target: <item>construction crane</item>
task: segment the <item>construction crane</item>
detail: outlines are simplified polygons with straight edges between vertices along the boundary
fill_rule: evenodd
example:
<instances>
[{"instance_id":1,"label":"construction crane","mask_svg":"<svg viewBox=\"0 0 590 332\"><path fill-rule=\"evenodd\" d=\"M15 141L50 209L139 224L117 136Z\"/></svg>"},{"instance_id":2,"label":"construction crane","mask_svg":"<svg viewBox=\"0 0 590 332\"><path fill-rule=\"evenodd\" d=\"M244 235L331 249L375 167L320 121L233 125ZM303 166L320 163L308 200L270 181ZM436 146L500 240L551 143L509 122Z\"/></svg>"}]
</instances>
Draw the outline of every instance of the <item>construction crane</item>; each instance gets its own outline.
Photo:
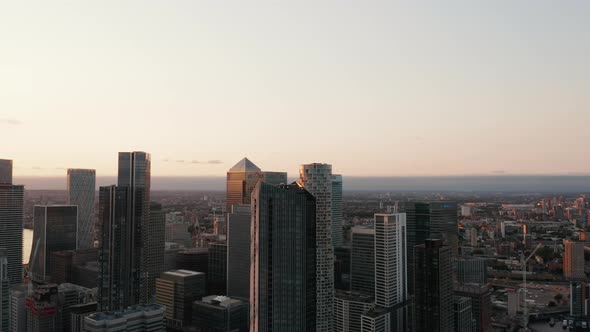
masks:
<instances>
[{"instance_id":1,"label":"construction crane","mask_svg":"<svg viewBox=\"0 0 590 332\"><path fill-rule=\"evenodd\" d=\"M523 312L523 323L524 327L522 331L529 331L528 327L529 319L527 304L527 283L526 279L527 271L527 263L534 255L543 245L542 243L539 243L529 256L525 260L524 254L524 250L521 254L521 261L523 272L523 282L524 294L523 305L524 303Z\"/></svg>"}]
</instances>

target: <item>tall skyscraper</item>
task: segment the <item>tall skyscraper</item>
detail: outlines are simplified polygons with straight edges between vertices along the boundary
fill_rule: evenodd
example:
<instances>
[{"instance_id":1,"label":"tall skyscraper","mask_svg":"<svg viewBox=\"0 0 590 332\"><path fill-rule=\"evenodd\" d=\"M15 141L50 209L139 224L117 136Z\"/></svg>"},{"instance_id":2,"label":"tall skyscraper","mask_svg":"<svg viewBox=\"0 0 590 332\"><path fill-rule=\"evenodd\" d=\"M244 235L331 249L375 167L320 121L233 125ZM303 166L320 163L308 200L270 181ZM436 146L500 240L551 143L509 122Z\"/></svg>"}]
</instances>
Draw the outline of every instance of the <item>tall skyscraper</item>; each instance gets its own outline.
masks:
<instances>
[{"instance_id":1,"label":"tall skyscraper","mask_svg":"<svg viewBox=\"0 0 590 332\"><path fill-rule=\"evenodd\" d=\"M342 175L332 175L332 241L334 247L341 247L343 244L343 207L342 203L343 189L343 184Z\"/></svg>"},{"instance_id":2,"label":"tall skyscraper","mask_svg":"<svg viewBox=\"0 0 590 332\"><path fill-rule=\"evenodd\" d=\"M317 255L316 259L317 301L317 315L316 320L318 332L332 332L334 285L334 260L332 240L332 165L315 163L300 166L300 184L316 198L316 251Z\"/></svg>"},{"instance_id":3,"label":"tall skyscraper","mask_svg":"<svg viewBox=\"0 0 590 332\"><path fill-rule=\"evenodd\" d=\"M148 267L148 291L149 297L153 297L156 292L156 279L164 270L165 234L165 214L160 203L152 202L150 204L150 216L148 226L148 240L147 245L149 246L146 251Z\"/></svg>"},{"instance_id":4,"label":"tall skyscraper","mask_svg":"<svg viewBox=\"0 0 590 332\"><path fill-rule=\"evenodd\" d=\"M437 201L435 202L408 202L404 204L402 208L407 216L407 242L408 264L408 274L413 276L413 271L415 255L415 246L423 244L426 239L431 238L436 238L441 239L450 246L454 255L457 255L458 251L457 205L455 202ZM409 280L409 291L413 292L412 277Z\"/></svg>"},{"instance_id":5,"label":"tall skyscraper","mask_svg":"<svg viewBox=\"0 0 590 332\"><path fill-rule=\"evenodd\" d=\"M7 249L8 276L10 280L11 285L20 284L23 280L23 262L22 258L23 252L23 220L24 216L23 212L24 204L24 187L21 185L12 185L12 160L0 160L0 246Z\"/></svg>"},{"instance_id":6,"label":"tall skyscraper","mask_svg":"<svg viewBox=\"0 0 590 332\"><path fill-rule=\"evenodd\" d=\"M32 281L41 282L48 281L52 254L54 252L65 250L75 250L77 243L77 206L69 205L55 205L51 206L35 206L34 211L34 227L32 248L29 266Z\"/></svg>"},{"instance_id":7,"label":"tall skyscraper","mask_svg":"<svg viewBox=\"0 0 590 332\"><path fill-rule=\"evenodd\" d=\"M133 295L131 304L143 303L147 303L153 294L149 292L154 291L149 286L150 275L149 264L149 257L154 256L150 251L155 247L151 243L149 222L150 220L150 196L151 174L151 158L148 153L135 151L133 152L120 152L118 166L118 187L123 188L127 188L126 211L126 217L127 227L131 228L130 237L133 255L131 258L131 264L132 268L139 276L138 294Z\"/></svg>"},{"instance_id":8,"label":"tall skyscraper","mask_svg":"<svg viewBox=\"0 0 590 332\"><path fill-rule=\"evenodd\" d=\"M228 216L228 232L227 239L228 247L227 292L228 296L245 300L249 300L250 280L250 229L252 216L250 205L233 205L232 212Z\"/></svg>"},{"instance_id":9,"label":"tall skyscraper","mask_svg":"<svg viewBox=\"0 0 590 332\"><path fill-rule=\"evenodd\" d=\"M252 243L251 251L250 332L278 331L285 332L294 331L316 331L316 199L306 190L294 184L275 186L260 181L252 194L253 222L251 228Z\"/></svg>"},{"instance_id":10,"label":"tall skyscraper","mask_svg":"<svg viewBox=\"0 0 590 332\"><path fill-rule=\"evenodd\" d=\"M576 281L581 281L587 279L584 270L584 250L585 242L574 241L570 240L565 240L564 243L565 250L564 251L563 269L564 273L564 277L569 280Z\"/></svg>"},{"instance_id":11,"label":"tall skyscraper","mask_svg":"<svg viewBox=\"0 0 590 332\"><path fill-rule=\"evenodd\" d=\"M361 332L361 316L375 307L374 298L371 296L356 292L349 292L340 290L336 290L334 301L334 310L335 316L333 324L334 324L334 331L339 332Z\"/></svg>"},{"instance_id":12,"label":"tall skyscraper","mask_svg":"<svg viewBox=\"0 0 590 332\"><path fill-rule=\"evenodd\" d=\"M209 249L207 279L208 294L227 294L227 245L223 243L215 243L210 245Z\"/></svg>"},{"instance_id":13,"label":"tall skyscraper","mask_svg":"<svg viewBox=\"0 0 590 332\"><path fill-rule=\"evenodd\" d=\"M96 174L94 169L67 169L67 191L68 197L66 202L70 205L74 205L78 206L78 228L77 243L78 249L88 249L94 247L94 226L93 213L95 201L96 181Z\"/></svg>"},{"instance_id":14,"label":"tall skyscraper","mask_svg":"<svg viewBox=\"0 0 590 332\"><path fill-rule=\"evenodd\" d=\"M475 331L482 332L487 332L492 331L491 323L492 309L491 295L492 291L491 287L487 284L486 285L480 284L466 284L464 285L460 285L454 289L454 293L456 296L467 297L471 299L472 315L475 322Z\"/></svg>"},{"instance_id":15,"label":"tall skyscraper","mask_svg":"<svg viewBox=\"0 0 590 332\"><path fill-rule=\"evenodd\" d=\"M7 250L4 248L0 248L0 332L9 332L9 322L10 324L9 315L10 305L9 292L10 282L8 276L8 267Z\"/></svg>"},{"instance_id":16,"label":"tall skyscraper","mask_svg":"<svg viewBox=\"0 0 590 332\"><path fill-rule=\"evenodd\" d=\"M357 226L352 228L351 265L351 290L357 292L374 297L375 295L375 229L367 227Z\"/></svg>"},{"instance_id":17,"label":"tall skyscraper","mask_svg":"<svg viewBox=\"0 0 590 332\"><path fill-rule=\"evenodd\" d=\"M459 257L457 260L457 276L458 282L462 284L470 283L487 284L487 278L486 263L485 259L480 258L476 257Z\"/></svg>"},{"instance_id":18,"label":"tall skyscraper","mask_svg":"<svg viewBox=\"0 0 590 332\"><path fill-rule=\"evenodd\" d=\"M476 332L475 328L475 324L472 316L472 312L471 299L466 297L454 296L453 299L454 319L455 323L454 327L454 331L459 332Z\"/></svg>"},{"instance_id":19,"label":"tall skyscraper","mask_svg":"<svg viewBox=\"0 0 590 332\"><path fill-rule=\"evenodd\" d=\"M258 181L262 180L267 183L272 185L287 184L287 173L283 172L264 172L247 158L243 158L227 172L227 176L226 207L227 211L231 211L232 205L239 204L251 204L251 195Z\"/></svg>"},{"instance_id":20,"label":"tall skyscraper","mask_svg":"<svg viewBox=\"0 0 590 332\"><path fill-rule=\"evenodd\" d=\"M193 302L201 299L206 293L206 278L204 273L185 270L176 270L162 273L160 277L156 279L156 303L165 306L165 315L166 325L169 329L182 331L185 328L190 325L192 313L191 312Z\"/></svg>"},{"instance_id":21,"label":"tall skyscraper","mask_svg":"<svg viewBox=\"0 0 590 332\"><path fill-rule=\"evenodd\" d=\"M424 244L415 246L414 288L415 304L415 327L417 332L452 332L454 327L453 309L452 255L450 246L443 245L443 241L439 239L426 239Z\"/></svg>"}]
</instances>

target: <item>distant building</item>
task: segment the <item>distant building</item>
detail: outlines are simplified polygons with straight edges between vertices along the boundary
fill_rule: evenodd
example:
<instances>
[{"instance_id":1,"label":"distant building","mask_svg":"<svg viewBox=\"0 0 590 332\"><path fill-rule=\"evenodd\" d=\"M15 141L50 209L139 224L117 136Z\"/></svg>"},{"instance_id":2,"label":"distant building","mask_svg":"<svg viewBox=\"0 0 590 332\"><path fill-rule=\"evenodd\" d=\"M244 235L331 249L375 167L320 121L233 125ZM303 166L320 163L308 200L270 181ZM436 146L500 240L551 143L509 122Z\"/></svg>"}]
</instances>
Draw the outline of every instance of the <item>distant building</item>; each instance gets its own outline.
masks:
<instances>
[{"instance_id":1,"label":"distant building","mask_svg":"<svg viewBox=\"0 0 590 332\"><path fill-rule=\"evenodd\" d=\"M2 159L0 162L0 246L8 249L6 254L7 258L7 271L11 286L23 283L23 262L22 258L23 252L23 236L24 200L24 187L21 185L12 185L12 161Z\"/></svg>"},{"instance_id":2,"label":"distant building","mask_svg":"<svg viewBox=\"0 0 590 332\"><path fill-rule=\"evenodd\" d=\"M248 303L243 301L223 296L212 295L203 298L202 300L193 302L193 325L199 327L201 332L246 332L249 330L248 323Z\"/></svg>"},{"instance_id":3,"label":"distant building","mask_svg":"<svg viewBox=\"0 0 590 332\"><path fill-rule=\"evenodd\" d=\"M165 332L164 315L165 308L157 304L143 304L141 305L135 305L122 310L111 312L100 312L92 314L86 317L84 321L86 332L108 332L131 331L140 331L161 332Z\"/></svg>"},{"instance_id":4,"label":"distant building","mask_svg":"<svg viewBox=\"0 0 590 332\"><path fill-rule=\"evenodd\" d=\"M34 211L34 227L33 240L29 267L31 279L37 282L42 282L49 281L50 276L51 258L53 252L65 250L75 250L77 245L77 206L67 205L54 205L50 206L35 206Z\"/></svg>"},{"instance_id":5,"label":"distant building","mask_svg":"<svg viewBox=\"0 0 590 332\"><path fill-rule=\"evenodd\" d=\"M177 330L182 330L191 324L192 312L192 302L197 300L206 294L206 278L204 273L185 270L176 270L162 273L160 277L156 279L156 303L165 307L165 315L166 325L168 329Z\"/></svg>"},{"instance_id":6,"label":"distant building","mask_svg":"<svg viewBox=\"0 0 590 332\"><path fill-rule=\"evenodd\" d=\"M334 303L334 332L361 332L361 316L375 307L374 299L373 297L356 292L352 292L337 290L335 294Z\"/></svg>"},{"instance_id":7,"label":"distant building","mask_svg":"<svg viewBox=\"0 0 590 332\"><path fill-rule=\"evenodd\" d=\"M484 285L480 284L465 284L454 288L454 295L463 297L467 297L471 299L472 310L472 314L476 324L476 331L481 332L487 332L491 331L491 324L492 308L491 295L492 291L489 284Z\"/></svg>"},{"instance_id":8,"label":"distant building","mask_svg":"<svg viewBox=\"0 0 590 332\"><path fill-rule=\"evenodd\" d=\"M333 174L332 177L332 241L334 247L341 247L343 244L343 204L342 200L343 192L343 182L342 175Z\"/></svg>"},{"instance_id":9,"label":"distant building","mask_svg":"<svg viewBox=\"0 0 590 332\"><path fill-rule=\"evenodd\" d=\"M251 236L252 240L251 251L250 330L255 331L312 331L316 329L316 199L306 190L294 184L289 185L273 186L260 181L252 194L253 222L251 226Z\"/></svg>"},{"instance_id":10,"label":"distant building","mask_svg":"<svg viewBox=\"0 0 590 332\"><path fill-rule=\"evenodd\" d=\"M250 229L252 217L251 210L251 206L249 205L233 205L231 212L228 215L228 234L227 241L228 245L227 249L228 253L227 258L227 292L228 296L245 300L249 300L250 280Z\"/></svg>"},{"instance_id":11,"label":"distant building","mask_svg":"<svg viewBox=\"0 0 590 332\"><path fill-rule=\"evenodd\" d=\"M566 240L565 239L564 244L565 249L564 252L563 266L564 276L566 279L575 281L580 280L585 280L586 276L584 270L585 263L584 254L584 249L585 243L576 241Z\"/></svg>"},{"instance_id":12,"label":"distant building","mask_svg":"<svg viewBox=\"0 0 590 332\"><path fill-rule=\"evenodd\" d=\"M167 223L165 226L165 238L166 242L172 242L180 244L187 247L192 247L192 240L191 235L188 231L189 225L184 223Z\"/></svg>"},{"instance_id":13,"label":"distant building","mask_svg":"<svg viewBox=\"0 0 590 332\"><path fill-rule=\"evenodd\" d=\"M177 268L177 256L178 252L184 250L184 246L177 243L169 242L165 242L164 259L163 271L168 271L173 270Z\"/></svg>"},{"instance_id":14,"label":"distant building","mask_svg":"<svg viewBox=\"0 0 590 332\"><path fill-rule=\"evenodd\" d=\"M94 247L94 225L93 212L95 203L96 185L96 171L93 169L67 169L67 204L78 206L77 244L77 249L89 249Z\"/></svg>"},{"instance_id":15,"label":"distant building","mask_svg":"<svg viewBox=\"0 0 590 332\"><path fill-rule=\"evenodd\" d=\"M208 260L207 283L208 294L227 294L227 244L216 243L210 245L208 254Z\"/></svg>"},{"instance_id":16,"label":"distant building","mask_svg":"<svg viewBox=\"0 0 590 332\"><path fill-rule=\"evenodd\" d=\"M487 272L486 263L485 259L479 258L477 257L465 256L457 258L457 274L458 282L462 284L469 283L487 284Z\"/></svg>"},{"instance_id":17,"label":"distant building","mask_svg":"<svg viewBox=\"0 0 590 332\"><path fill-rule=\"evenodd\" d=\"M590 290L589 286L587 282L570 282L570 315L577 318L588 317L590 314L589 308L590 294Z\"/></svg>"},{"instance_id":18,"label":"distant building","mask_svg":"<svg viewBox=\"0 0 590 332\"><path fill-rule=\"evenodd\" d=\"M352 291L360 292L373 297L375 296L375 230L372 228L356 226L352 228L351 264L350 282Z\"/></svg>"},{"instance_id":19,"label":"distant building","mask_svg":"<svg viewBox=\"0 0 590 332\"><path fill-rule=\"evenodd\" d=\"M515 317L519 309L519 295L517 290L515 289L507 289L507 308L508 316L511 318Z\"/></svg>"},{"instance_id":20,"label":"distant building","mask_svg":"<svg viewBox=\"0 0 590 332\"><path fill-rule=\"evenodd\" d=\"M471 299L466 297L454 296L453 298L454 320L455 322L454 331L459 332L476 332L475 327L475 323L472 317Z\"/></svg>"},{"instance_id":21,"label":"distant building","mask_svg":"<svg viewBox=\"0 0 590 332\"><path fill-rule=\"evenodd\" d=\"M208 271L208 263L209 257L208 253L209 249L207 248L193 248L182 250L176 254L176 269L188 270L193 271L207 273Z\"/></svg>"},{"instance_id":22,"label":"distant building","mask_svg":"<svg viewBox=\"0 0 590 332\"><path fill-rule=\"evenodd\" d=\"M13 162L12 160L0 159L0 184L12 184L13 168Z\"/></svg>"},{"instance_id":23,"label":"distant building","mask_svg":"<svg viewBox=\"0 0 590 332\"><path fill-rule=\"evenodd\" d=\"M439 239L426 239L424 244L415 246L414 286L415 306L415 327L417 332L427 332L436 331L443 332L452 331L454 326L453 313L453 292L452 269L452 255L450 246L443 245L443 241Z\"/></svg>"}]
</instances>

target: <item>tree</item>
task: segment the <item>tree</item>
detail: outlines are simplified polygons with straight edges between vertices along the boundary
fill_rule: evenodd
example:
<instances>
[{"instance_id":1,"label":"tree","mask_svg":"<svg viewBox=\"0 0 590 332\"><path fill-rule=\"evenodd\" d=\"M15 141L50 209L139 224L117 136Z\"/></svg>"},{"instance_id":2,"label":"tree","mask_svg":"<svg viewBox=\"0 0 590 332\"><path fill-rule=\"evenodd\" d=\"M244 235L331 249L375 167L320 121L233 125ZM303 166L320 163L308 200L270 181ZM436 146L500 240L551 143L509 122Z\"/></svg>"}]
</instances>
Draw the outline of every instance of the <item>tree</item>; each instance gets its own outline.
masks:
<instances>
[{"instance_id":1,"label":"tree","mask_svg":"<svg viewBox=\"0 0 590 332\"><path fill-rule=\"evenodd\" d=\"M549 301L548 306L549 307L556 307L556 302L553 301Z\"/></svg>"},{"instance_id":2,"label":"tree","mask_svg":"<svg viewBox=\"0 0 590 332\"><path fill-rule=\"evenodd\" d=\"M563 295L560 293L559 293L555 295L554 298L555 300L559 302L560 301L563 299Z\"/></svg>"}]
</instances>

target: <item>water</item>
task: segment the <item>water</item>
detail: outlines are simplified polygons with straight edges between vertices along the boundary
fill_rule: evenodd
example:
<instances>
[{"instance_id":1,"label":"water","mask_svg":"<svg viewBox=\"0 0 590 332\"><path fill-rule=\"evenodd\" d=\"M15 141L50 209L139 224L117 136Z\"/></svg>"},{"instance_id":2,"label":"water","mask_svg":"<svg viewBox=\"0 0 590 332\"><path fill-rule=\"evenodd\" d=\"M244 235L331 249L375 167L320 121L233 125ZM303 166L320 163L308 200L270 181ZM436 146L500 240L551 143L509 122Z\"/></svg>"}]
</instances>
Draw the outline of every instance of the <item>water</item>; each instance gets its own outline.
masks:
<instances>
[{"instance_id":1,"label":"water","mask_svg":"<svg viewBox=\"0 0 590 332\"><path fill-rule=\"evenodd\" d=\"M28 264L31 252L32 245L33 239L33 230L29 229L23 229L23 264Z\"/></svg>"}]
</instances>

